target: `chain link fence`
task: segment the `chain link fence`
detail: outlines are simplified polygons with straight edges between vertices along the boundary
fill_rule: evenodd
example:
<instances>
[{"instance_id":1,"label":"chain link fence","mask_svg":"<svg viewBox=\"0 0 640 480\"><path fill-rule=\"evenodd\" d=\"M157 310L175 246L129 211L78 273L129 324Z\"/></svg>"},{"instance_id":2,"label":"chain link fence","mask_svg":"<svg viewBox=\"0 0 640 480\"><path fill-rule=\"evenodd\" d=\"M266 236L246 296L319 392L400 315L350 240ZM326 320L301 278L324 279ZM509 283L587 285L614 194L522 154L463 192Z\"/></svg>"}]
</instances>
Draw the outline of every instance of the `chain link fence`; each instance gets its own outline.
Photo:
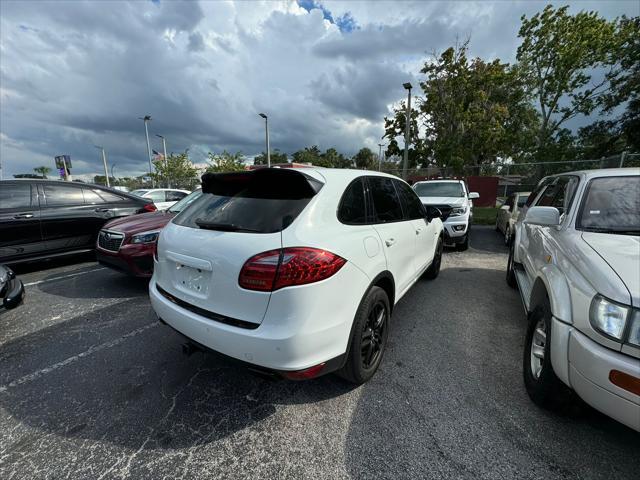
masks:
<instances>
[{"instance_id":1,"label":"chain link fence","mask_svg":"<svg viewBox=\"0 0 640 480\"><path fill-rule=\"evenodd\" d=\"M624 153L598 159L566 161L533 162L521 163L501 163L485 164L478 166L466 166L461 174L445 167L432 166L427 168L409 169L406 176L411 183L421 180L442 178L463 179L469 180L469 177L492 177L497 178L497 189L496 194L497 198L505 197L516 191L531 191L542 178L549 175L574 171L607 168L635 167L640 169L640 153ZM402 177L402 169L383 169L383 171Z\"/></svg>"}]
</instances>

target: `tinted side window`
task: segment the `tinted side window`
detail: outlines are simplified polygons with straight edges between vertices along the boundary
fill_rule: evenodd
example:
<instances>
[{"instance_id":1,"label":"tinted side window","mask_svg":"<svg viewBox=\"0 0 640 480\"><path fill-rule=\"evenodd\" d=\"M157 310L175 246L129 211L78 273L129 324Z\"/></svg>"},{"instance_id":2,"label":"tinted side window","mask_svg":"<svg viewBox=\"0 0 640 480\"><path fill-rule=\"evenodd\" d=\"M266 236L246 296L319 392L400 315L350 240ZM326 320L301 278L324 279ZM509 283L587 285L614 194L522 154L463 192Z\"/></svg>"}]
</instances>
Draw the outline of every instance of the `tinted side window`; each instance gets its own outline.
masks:
<instances>
[{"instance_id":1,"label":"tinted side window","mask_svg":"<svg viewBox=\"0 0 640 480\"><path fill-rule=\"evenodd\" d=\"M362 179L360 178L350 184L345 191L338 209L338 218L340 222L348 224L365 224L367 222L364 187Z\"/></svg>"},{"instance_id":2,"label":"tinted side window","mask_svg":"<svg viewBox=\"0 0 640 480\"><path fill-rule=\"evenodd\" d=\"M31 206L31 186L27 183L22 184L0 184L0 209L23 208L27 208Z\"/></svg>"},{"instance_id":3,"label":"tinted side window","mask_svg":"<svg viewBox=\"0 0 640 480\"><path fill-rule=\"evenodd\" d=\"M553 179L554 178L546 178L542 180L539 183L529 196L526 202L527 207L531 206L536 198L540 193Z\"/></svg>"},{"instance_id":4,"label":"tinted side window","mask_svg":"<svg viewBox=\"0 0 640 480\"><path fill-rule=\"evenodd\" d=\"M109 203L118 202L123 201L123 197L121 197L117 195L107 191L99 189L97 189L93 191L101 197L104 202Z\"/></svg>"},{"instance_id":5,"label":"tinted side window","mask_svg":"<svg viewBox=\"0 0 640 480\"><path fill-rule=\"evenodd\" d=\"M368 181L376 215L376 221L379 223L403 221L403 214L400 202L392 181L390 178L382 177L369 177Z\"/></svg>"},{"instance_id":6,"label":"tinted side window","mask_svg":"<svg viewBox=\"0 0 640 480\"><path fill-rule=\"evenodd\" d=\"M166 201L178 201L185 197L186 195L188 195L183 192L177 191L170 191L166 192Z\"/></svg>"},{"instance_id":7,"label":"tinted side window","mask_svg":"<svg viewBox=\"0 0 640 480\"><path fill-rule=\"evenodd\" d=\"M392 180L396 188L401 201L405 219L418 219L425 218L426 214L419 198L413 190L405 183L399 180Z\"/></svg>"},{"instance_id":8,"label":"tinted side window","mask_svg":"<svg viewBox=\"0 0 640 480\"><path fill-rule=\"evenodd\" d=\"M102 198L98 195L97 190L93 190L85 188L82 188L83 191L85 203L90 204L98 204L103 203L103 202Z\"/></svg>"},{"instance_id":9,"label":"tinted side window","mask_svg":"<svg viewBox=\"0 0 640 480\"><path fill-rule=\"evenodd\" d=\"M79 205L83 205L84 201L82 189L63 185L45 185L44 190L47 206Z\"/></svg>"}]
</instances>

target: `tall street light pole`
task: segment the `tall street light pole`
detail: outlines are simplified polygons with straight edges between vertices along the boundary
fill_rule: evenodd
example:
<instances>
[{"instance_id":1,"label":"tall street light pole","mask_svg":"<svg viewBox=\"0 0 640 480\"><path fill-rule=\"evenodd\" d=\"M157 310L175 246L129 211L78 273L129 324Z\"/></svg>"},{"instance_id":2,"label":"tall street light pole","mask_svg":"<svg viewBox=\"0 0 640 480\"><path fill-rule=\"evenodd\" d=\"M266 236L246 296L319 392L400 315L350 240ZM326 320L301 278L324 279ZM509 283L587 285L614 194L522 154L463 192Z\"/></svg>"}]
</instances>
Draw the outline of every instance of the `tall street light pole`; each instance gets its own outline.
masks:
<instances>
[{"instance_id":1,"label":"tall street light pole","mask_svg":"<svg viewBox=\"0 0 640 480\"><path fill-rule=\"evenodd\" d=\"M106 157L105 149L102 146L94 145L94 147L101 150L105 174L106 184L107 187L110 187L110 184L108 171Z\"/></svg>"},{"instance_id":2,"label":"tall street light pole","mask_svg":"<svg viewBox=\"0 0 640 480\"><path fill-rule=\"evenodd\" d=\"M166 145L166 140L164 136L157 134L155 136L162 139L164 160L165 168L168 164L167 154ZM167 177L167 188L171 188L170 183L168 176Z\"/></svg>"},{"instance_id":3,"label":"tall street light pole","mask_svg":"<svg viewBox=\"0 0 640 480\"><path fill-rule=\"evenodd\" d=\"M267 165L269 169L271 167L270 152L269 132L268 125L268 119L267 115L263 113L259 113L260 117L264 118L265 122L266 141L267 159Z\"/></svg>"},{"instance_id":4,"label":"tall street light pole","mask_svg":"<svg viewBox=\"0 0 640 480\"><path fill-rule=\"evenodd\" d=\"M382 155L382 146L383 148L384 144L378 144L379 148L379 154L378 158L379 162L379 166L378 170L381 171Z\"/></svg>"},{"instance_id":5,"label":"tall street light pole","mask_svg":"<svg viewBox=\"0 0 640 480\"><path fill-rule=\"evenodd\" d=\"M150 145L149 139L148 128L148 122L152 120L151 115L146 115L143 117L137 117L143 120L144 122L146 139L148 156L149 170L150 177L152 181L152 186L155 187L155 183L152 176L152 161Z\"/></svg>"},{"instance_id":6,"label":"tall street light pole","mask_svg":"<svg viewBox=\"0 0 640 480\"><path fill-rule=\"evenodd\" d=\"M412 85L408 82L403 84L403 86L408 92L408 96L406 114L405 138L405 142L403 158L403 179L407 181L408 159L408 150L410 142L410 138L411 108L411 93Z\"/></svg>"}]
</instances>

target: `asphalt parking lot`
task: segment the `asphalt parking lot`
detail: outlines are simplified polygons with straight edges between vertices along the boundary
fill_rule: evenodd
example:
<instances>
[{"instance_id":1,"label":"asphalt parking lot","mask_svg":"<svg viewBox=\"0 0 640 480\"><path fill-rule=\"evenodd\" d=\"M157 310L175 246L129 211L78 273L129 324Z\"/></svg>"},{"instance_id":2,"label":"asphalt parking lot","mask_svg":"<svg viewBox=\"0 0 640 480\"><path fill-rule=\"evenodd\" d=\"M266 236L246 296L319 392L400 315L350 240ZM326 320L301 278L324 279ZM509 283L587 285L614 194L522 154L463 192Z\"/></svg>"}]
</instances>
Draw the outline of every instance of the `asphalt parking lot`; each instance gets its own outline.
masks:
<instances>
[{"instance_id":1,"label":"asphalt parking lot","mask_svg":"<svg viewBox=\"0 0 640 480\"><path fill-rule=\"evenodd\" d=\"M26 305L0 315L0 479L222 478L532 478L594 478L637 479L640 468L640 435L589 408L578 409L567 416L540 410L528 400L521 378L521 355L526 319L517 293L505 285L506 248L491 227L474 227L471 250L464 252L447 251L439 279L419 282L395 308L388 351L373 381L358 389L331 375L309 382L269 381L213 354L182 355L183 338L158 322L149 304L145 283L104 268L91 261L30 265L16 269L27 287Z\"/></svg>"}]
</instances>

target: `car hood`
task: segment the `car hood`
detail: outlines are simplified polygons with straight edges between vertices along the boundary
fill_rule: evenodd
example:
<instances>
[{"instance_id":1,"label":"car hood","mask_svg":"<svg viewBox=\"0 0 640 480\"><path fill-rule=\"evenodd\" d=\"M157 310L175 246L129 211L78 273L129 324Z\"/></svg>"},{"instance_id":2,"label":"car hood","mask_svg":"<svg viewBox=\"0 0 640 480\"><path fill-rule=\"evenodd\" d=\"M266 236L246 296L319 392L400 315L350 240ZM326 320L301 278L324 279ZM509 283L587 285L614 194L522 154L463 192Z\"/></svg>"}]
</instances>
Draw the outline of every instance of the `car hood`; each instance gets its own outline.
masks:
<instances>
[{"instance_id":1,"label":"car hood","mask_svg":"<svg viewBox=\"0 0 640 480\"><path fill-rule=\"evenodd\" d=\"M454 207L456 207L464 205L465 199L464 197L419 197L422 203L426 205L448 205Z\"/></svg>"},{"instance_id":2,"label":"car hood","mask_svg":"<svg viewBox=\"0 0 640 480\"><path fill-rule=\"evenodd\" d=\"M108 221L103 228L128 234L134 234L146 231L163 228L175 215L174 213L166 212L148 212L150 213L138 214Z\"/></svg>"},{"instance_id":3,"label":"car hood","mask_svg":"<svg viewBox=\"0 0 640 480\"><path fill-rule=\"evenodd\" d=\"M640 237L635 236L612 234L589 232L583 232L582 237L585 242L612 268L626 286L630 294L633 306L637 307L640 306L640 270L638 266L640 263Z\"/></svg>"}]
</instances>

